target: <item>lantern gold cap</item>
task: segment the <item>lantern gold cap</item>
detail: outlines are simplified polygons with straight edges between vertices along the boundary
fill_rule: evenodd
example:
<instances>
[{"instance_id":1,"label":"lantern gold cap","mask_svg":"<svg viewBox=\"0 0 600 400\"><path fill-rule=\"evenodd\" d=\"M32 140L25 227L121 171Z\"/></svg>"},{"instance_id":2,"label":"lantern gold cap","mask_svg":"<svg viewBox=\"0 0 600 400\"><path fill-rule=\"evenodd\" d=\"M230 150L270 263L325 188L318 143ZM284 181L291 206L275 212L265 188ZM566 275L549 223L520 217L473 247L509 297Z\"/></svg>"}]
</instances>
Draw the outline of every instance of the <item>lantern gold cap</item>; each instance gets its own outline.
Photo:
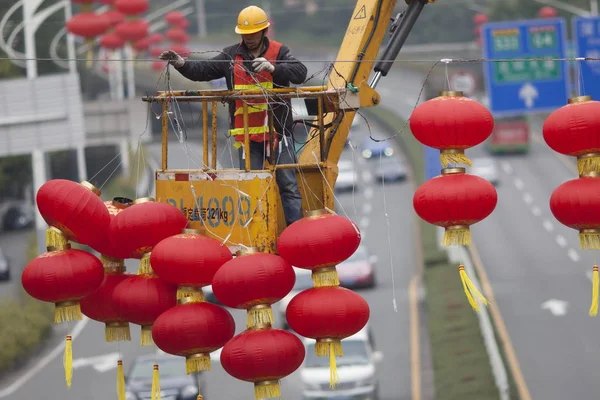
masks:
<instances>
[{"instance_id":1,"label":"lantern gold cap","mask_svg":"<svg viewBox=\"0 0 600 400\"><path fill-rule=\"evenodd\" d=\"M92 184L89 182L84 180L84 181L81 182L80 185L88 189L98 196L102 195L101 194L101 191Z\"/></svg>"},{"instance_id":2,"label":"lantern gold cap","mask_svg":"<svg viewBox=\"0 0 600 400\"><path fill-rule=\"evenodd\" d=\"M443 168L441 171L441 175L447 175L458 174L462 174L466 173L466 168L462 167L454 167L450 168Z\"/></svg>"},{"instance_id":3,"label":"lantern gold cap","mask_svg":"<svg viewBox=\"0 0 600 400\"><path fill-rule=\"evenodd\" d=\"M592 101L592 97L588 95L584 96L578 96L572 97L568 99L568 104L581 103L583 102Z\"/></svg>"},{"instance_id":4,"label":"lantern gold cap","mask_svg":"<svg viewBox=\"0 0 600 400\"><path fill-rule=\"evenodd\" d=\"M203 227L199 228L184 228L182 231L183 234L197 234L201 235L206 233L206 229Z\"/></svg>"},{"instance_id":5,"label":"lantern gold cap","mask_svg":"<svg viewBox=\"0 0 600 400\"><path fill-rule=\"evenodd\" d=\"M328 214L327 210L323 209L320 209L316 210L310 210L306 212L306 217L311 217Z\"/></svg>"},{"instance_id":6,"label":"lantern gold cap","mask_svg":"<svg viewBox=\"0 0 600 400\"><path fill-rule=\"evenodd\" d=\"M133 204L133 200L123 197L114 197L112 201L112 205L116 208L120 209L124 209L132 205Z\"/></svg>"},{"instance_id":7,"label":"lantern gold cap","mask_svg":"<svg viewBox=\"0 0 600 400\"><path fill-rule=\"evenodd\" d=\"M248 248L243 248L237 251L236 253L236 257L238 257L246 255L260 253L259 249L256 247L246 247Z\"/></svg>"},{"instance_id":8,"label":"lantern gold cap","mask_svg":"<svg viewBox=\"0 0 600 400\"><path fill-rule=\"evenodd\" d=\"M586 171L588 172L581 173L579 176L581 177L596 178L600 177L600 171Z\"/></svg>"},{"instance_id":9,"label":"lantern gold cap","mask_svg":"<svg viewBox=\"0 0 600 400\"><path fill-rule=\"evenodd\" d=\"M439 91L439 96L450 97L464 97L464 92L460 91L441 91L440 93Z\"/></svg>"},{"instance_id":10,"label":"lantern gold cap","mask_svg":"<svg viewBox=\"0 0 600 400\"><path fill-rule=\"evenodd\" d=\"M134 205L149 202L153 202L157 201L153 198L151 197L142 197L144 198L139 198L133 201L132 205Z\"/></svg>"}]
</instances>

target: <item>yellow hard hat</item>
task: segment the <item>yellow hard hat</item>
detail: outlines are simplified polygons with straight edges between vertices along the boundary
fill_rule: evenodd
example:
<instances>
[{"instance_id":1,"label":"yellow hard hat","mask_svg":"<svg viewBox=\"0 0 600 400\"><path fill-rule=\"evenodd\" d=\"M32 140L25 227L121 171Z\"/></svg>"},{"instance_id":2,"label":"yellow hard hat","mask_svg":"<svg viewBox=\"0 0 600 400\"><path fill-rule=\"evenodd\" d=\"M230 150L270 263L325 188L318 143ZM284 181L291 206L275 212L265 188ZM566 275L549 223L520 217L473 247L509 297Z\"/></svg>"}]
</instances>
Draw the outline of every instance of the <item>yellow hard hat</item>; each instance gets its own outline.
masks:
<instances>
[{"instance_id":1,"label":"yellow hard hat","mask_svg":"<svg viewBox=\"0 0 600 400\"><path fill-rule=\"evenodd\" d=\"M269 23L268 17L264 10L256 6L249 6L244 9L239 13L237 25L234 31L238 34L252 34L263 30L270 26L270 21Z\"/></svg>"}]
</instances>

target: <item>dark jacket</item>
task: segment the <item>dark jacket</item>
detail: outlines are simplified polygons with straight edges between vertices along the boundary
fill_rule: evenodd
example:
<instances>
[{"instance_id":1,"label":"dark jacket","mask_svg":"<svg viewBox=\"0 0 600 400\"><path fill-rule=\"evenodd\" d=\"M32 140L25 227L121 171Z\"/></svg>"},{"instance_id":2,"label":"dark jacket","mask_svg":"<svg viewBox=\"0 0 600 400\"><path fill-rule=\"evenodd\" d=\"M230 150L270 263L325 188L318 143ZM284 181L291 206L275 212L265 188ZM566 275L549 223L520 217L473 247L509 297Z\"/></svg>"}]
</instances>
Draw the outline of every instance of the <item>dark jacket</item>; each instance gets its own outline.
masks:
<instances>
[{"instance_id":1,"label":"dark jacket","mask_svg":"<svg viewBox=\"0 0 600 400\"><path fill-rule=\"evenodd\" d=\"M233 61L239 53L247 62L243 62L246 70L252 71L252 62L254 58L244 44L241 42L226 48L218 55L209 60L195 61L186 61L183 67L176 69L186 78L196 81L208 81L225 78L228 89L233 90ZM292 84L302 84L307 78L307 67L292 56L288 47L283 44L276 59L288 61L283 63L275 63L275 69L273 73L274 87L288 87ZM271 105L274 116L274 125L277 132L282 133L282 125L287 136L291 134L293 123L293 117L290 100L285 101L286 105L282 104L282 99L276 99L276 104ZM230 117L230 125L233 129L235 102L231 101L229 105ZM269 39L265 37L265 49L258 57L263 57L269 45Z\"/></svg>"}]
</instances>

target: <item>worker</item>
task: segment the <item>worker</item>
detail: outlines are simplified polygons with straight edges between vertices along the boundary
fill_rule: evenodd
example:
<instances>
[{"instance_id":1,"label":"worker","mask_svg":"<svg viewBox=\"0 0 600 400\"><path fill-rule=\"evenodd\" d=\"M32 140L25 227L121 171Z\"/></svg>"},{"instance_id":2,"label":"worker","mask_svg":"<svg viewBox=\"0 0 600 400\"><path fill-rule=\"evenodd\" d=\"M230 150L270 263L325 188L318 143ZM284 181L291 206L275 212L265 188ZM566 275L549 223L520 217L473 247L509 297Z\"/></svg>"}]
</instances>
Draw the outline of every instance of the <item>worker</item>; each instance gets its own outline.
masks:
<instances>
[{"instance_id":1,"label":"worker","mask_svg":"<svg viewBox=\"0 0 600 400\"><path fill-rule=\"evenodd\" d=\"M287 46L266 37L270 24L267 14L259 7L249 6L239 13L235 32L243 37L239 43L225 48L220 54L208 60L196 61L188 61L172 50L164 51L159 58L168 61L180 73L188 79L196 81L208 81L225 78L229 90L259 89L258 83L263 88L287 87L291 84L302 84L306 79L308 68L292 56ZM272 110L275 133L275 151L274 158L277 164L296 164L297 160L292 136L293 118L290 100L274 99L270 100L264 99L271 104L258 104L247 101L250 132L250 169L255 170L264 169L264 161L269 155L269 129L267 125L267 106ZM296 175L296 169L277 169L276 179L279 188L287 226L303 217L302 202ZM242 108L244 103L240 100L229 102L230 120L230 135L235 137L239 153L240 168L243 168L245 158L244 149L241 145L244 141L244 130Z\"/></svg>"}]
</instances>

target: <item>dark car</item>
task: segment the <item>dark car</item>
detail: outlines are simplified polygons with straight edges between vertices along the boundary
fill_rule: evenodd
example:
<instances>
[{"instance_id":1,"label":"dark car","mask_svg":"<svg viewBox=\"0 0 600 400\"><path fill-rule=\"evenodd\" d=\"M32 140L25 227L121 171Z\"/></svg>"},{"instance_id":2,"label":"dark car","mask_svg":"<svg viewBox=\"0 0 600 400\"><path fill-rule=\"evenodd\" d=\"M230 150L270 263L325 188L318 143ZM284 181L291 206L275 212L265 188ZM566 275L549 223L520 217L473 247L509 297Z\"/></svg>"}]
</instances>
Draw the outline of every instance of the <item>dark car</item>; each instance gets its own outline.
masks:
<instances>
[{"instance_id":1,"label":"dark car","mask_svg":"<svg viewBox=\"0 0 600 400\"><path fill-rule=\"evenodd\" d=\"M206 389L202 374L186 374L186 363L184 358L165 354L159 354L155 353L137 357L133 362L132 366L125 378L127 400L150 400L152 383L153 366L156 362L159 367L161 394L161 400L196 400L198 395L201 394L200 389L204 392Z\"/></svg>"},{"instance_id":2,"label":"dark car","mask_svg":"<svg viewBox=\"0 0 600 400\"><path fill-rule=\"evenodd\" d=\"M393 181L401 181L407 178L407 172L405 167L403 163L399 158L395 157L383 157L378 165L375 171L375 178L379 181L386 181L384 182Z\"/></svg>"},{"instance_id":3,"label":"dark car","mask_svg":"<svg viewBox=\"0 0 600 400\"><path fill-rule=\"evenodd\" d=\"M360 149L362 157L366 159L373 159L381 156L386 157L390 157L395 153L390 140L378 141L372 139L368 136L362 141Z\"/></svg>"},{"instance_id":4,"label":"dark car","mask_svg":"<svg viewBox=\"0 0 600 400\"><path fill-rule=\"evenodd\" d=\"M10 267L9 262L7 258L1 248L0 249L0 280L1 280L5 281L10 280Z\"/></svg>"}]
</instances>

